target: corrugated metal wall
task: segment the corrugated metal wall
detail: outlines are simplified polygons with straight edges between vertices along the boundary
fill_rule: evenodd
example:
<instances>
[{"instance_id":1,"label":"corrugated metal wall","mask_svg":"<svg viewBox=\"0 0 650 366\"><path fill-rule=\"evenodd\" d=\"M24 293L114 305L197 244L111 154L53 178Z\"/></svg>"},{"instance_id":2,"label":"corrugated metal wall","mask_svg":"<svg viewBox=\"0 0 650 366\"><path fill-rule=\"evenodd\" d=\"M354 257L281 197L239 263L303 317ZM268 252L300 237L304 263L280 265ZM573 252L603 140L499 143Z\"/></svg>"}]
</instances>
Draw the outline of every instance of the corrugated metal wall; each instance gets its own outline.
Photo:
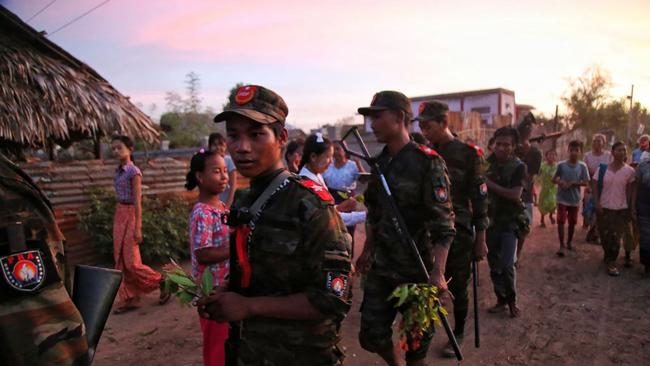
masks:
<instances>
[{"instance_id":1,"label":"corrugated metal wall","mask_svg":"<svg viewBox=\"0 0 650 366\"><path fill-rule=\"evenodd\" d=\"M110 258L102 258L95 250L89 241L87 236L77 228L78 220L77 215L80 209L89 204L89 198L85 192L90 188L97 187L112 190L113 175L118 164L117 160L89 160L66 163L44 162L20 165L28 173L50 198L55 210L57 221L67 240L66 251L69 265L80 264L95 264L110 261ZM136 163L143 172L143 194L148 195L173 194L187 194L184 185L189 163L188 159L174 159L166 157L150 160L146 163L142 160L136 159Z\"/></svg>"}]
</instances>

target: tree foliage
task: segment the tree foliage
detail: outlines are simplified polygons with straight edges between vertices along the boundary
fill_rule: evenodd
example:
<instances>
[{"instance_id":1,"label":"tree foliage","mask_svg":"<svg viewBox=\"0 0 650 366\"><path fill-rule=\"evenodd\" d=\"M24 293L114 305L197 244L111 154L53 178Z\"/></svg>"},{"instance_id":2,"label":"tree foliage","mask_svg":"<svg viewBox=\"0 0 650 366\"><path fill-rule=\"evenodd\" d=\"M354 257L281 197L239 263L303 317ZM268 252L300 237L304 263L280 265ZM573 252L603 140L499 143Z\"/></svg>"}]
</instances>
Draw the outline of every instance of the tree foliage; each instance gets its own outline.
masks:
<instances>
[{"instance_id":1,"label":"tree foliage","mask_svg":"<svg viewBox=\"0 0 650 366\"><path fill-rule=\"evenodd\" d=\"M185 97L174 91L168 91L165 98L167 111L161 116L160 123L161 127L170 143L170 148L191 147L195 147L200 146L203 138L213 132L221 130L212 120L215 114L213 108L208 106L203 112L201 107L202 99L200 95L200 76L194 72L190 72L185 76L186 93Z\"/></svg>"},{"instance_id":2,"label":"tree foliage","mask_svg":"<svg viewBox=\"0 0 650 366\"><path fill-rule=\"evenodd\" d=\"M616 139L626 140L628 126L632 118L631 144L636 138L639 124L647 125L650 121L650 117L646 108L636 103L630 112L629 100L625 97L615 99L611 94L610 89L612 85L610 74L596 66L586 70L581 76L569 80L569 86L562 99L567 108L568 112L564 122L570 129L581 129L589 136L596 132L612 132Z\"/></svg>"}]
</instances>

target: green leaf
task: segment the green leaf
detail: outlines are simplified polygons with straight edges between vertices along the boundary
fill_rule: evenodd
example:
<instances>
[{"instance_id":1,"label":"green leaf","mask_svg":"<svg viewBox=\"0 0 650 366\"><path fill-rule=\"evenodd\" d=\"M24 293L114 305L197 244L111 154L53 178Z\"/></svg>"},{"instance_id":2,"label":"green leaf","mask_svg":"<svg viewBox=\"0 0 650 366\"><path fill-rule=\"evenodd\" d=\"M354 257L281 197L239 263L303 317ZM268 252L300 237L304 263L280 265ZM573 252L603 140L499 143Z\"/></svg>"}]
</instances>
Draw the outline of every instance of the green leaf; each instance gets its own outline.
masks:
<instances>
[{"instance_id":1,"label":"green leaf","mask_svg":"<svg viewBox=\"0 0 650 366\"><path fill-rule=\"evenodd\" d=\"M187 292L182 291L177 294L177 296L182 304L186 305L191 304L194 298L195 297L191 294Z\"/></svg>"},{"instance_id":2,"label":"green leaf","mask_svg":"<svg viewBox=\"0 0 650 366\"><path fill-rule=\"evenodd\" d=\"M210 267L206 267L203 272L202 276L201 285L201 289L203 293L203 295L208 296L209 296L213 289L214 285L214 280L212 272L210 269Z\"/></svg>"},{"instance_id":3,"label":"green leaf","mask_svg":"<svg viewBox=\"0 0 650 366\"><path fill-rule=\"evenodd\" d=\"M176 284L182 286L192 288L198 286L190 278L174 274L167 274L167 278L168 278Z\"/></svg>"}]
</instances>

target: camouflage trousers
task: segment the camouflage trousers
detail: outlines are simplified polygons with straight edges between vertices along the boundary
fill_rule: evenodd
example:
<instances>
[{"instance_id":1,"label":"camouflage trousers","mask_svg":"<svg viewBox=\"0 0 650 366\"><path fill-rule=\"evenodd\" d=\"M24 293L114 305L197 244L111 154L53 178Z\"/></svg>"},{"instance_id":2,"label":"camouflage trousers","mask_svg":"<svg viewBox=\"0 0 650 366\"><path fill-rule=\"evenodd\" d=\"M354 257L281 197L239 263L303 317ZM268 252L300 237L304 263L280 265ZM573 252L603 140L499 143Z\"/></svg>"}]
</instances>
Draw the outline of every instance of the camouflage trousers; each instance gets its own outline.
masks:
<instances>
[{"instance_id":1,"label":"camouflage trousers","mask_svg":"<svg viewBox=\"0 0 650 366\"><path fill-rule=\"evenodd\" d=\"M343 353L335 346L324 348L301 345L289 345L270 338L252 340L243 338L240 342L238 350L237 361L237 366L302 366L306 365L321 366L340 366L343 362Z\"/></svg>"},{"instance_id":2,"label":"camouflage trousers","mask_svg":"<svg viewBox=\"0 0 650 366\"><path fill-rule=\"evenodd\" d=\"M0 299L0 365L22 366L41 365L45 366L56 365L64 366L75 365L87 365L87 352L88 348L83 321L77 309L72 302L61 282L49 286L34 294L22 295L13 299Z\"/></svg>"},{"instance_id":3,"label":"camouflage trousers","mask_svg":"<svg viewBox=\"0 0 650 366\"><path fill-rule=\"evenodd\" d=\"M371 272L367 275L364 286L364 296L361 308L361 327L359 335L359 339L361 347L370 352L376 353L393 348L392 337L392 326L398 311L402 312L406 309L400 308L395 308L396 301L387 299L396 287L404 283L418 281L400 281L387 277L375 274ZM423 338L420 342L420 348L414 352L410 350L406 352L406 361L425 359L429 345L433 337L434 329L432 328Z\"/></svg>"},{"instance_id":4,"label":"camouflage trousers","mask_svg":"<svg viewBox=\"0 0 650 366\"><path fill-rule=\"evenodd\" d=\"M469 294L468 290L471 274L471 264L474 248L474 234L457 225L457 232L454 240L449 250L446 266L445 276L447 280L451 279L448 285L449 290L454 297L453 303L454 325L454 332L456 335L463 334L468 311Z\"/></svg>"},{"instance_id":5,"label":"camouflage trousers","mask_svg":"<svg viewBox=\"0 0 650 366\"><path fill-rule=\"evenodd\" d=\"M625 245L625 249L629 251L633 250L633 236L631 224L631 216L628 209L618 210L603 209L602 213L597 215L597 223L601 242L604 252L604 260L606 264L612 263L616 262L620 249L622 240Z\"/></svg>"},{"instance_id":6,"label":"camouflage trousers","mask_svg":"<svg viewBox=\"0 0 650 366\"><path fill-rule=\"evenodd\" d=\"M517 242L517 235L515 231L509 231L493 230L487 229L486 238L488 249L488 262L490 270L490 276L493 283L494 291L499 304L508 304L516 301L516 271L514 265L516 260Z\"/></svg>"}]
</instances>

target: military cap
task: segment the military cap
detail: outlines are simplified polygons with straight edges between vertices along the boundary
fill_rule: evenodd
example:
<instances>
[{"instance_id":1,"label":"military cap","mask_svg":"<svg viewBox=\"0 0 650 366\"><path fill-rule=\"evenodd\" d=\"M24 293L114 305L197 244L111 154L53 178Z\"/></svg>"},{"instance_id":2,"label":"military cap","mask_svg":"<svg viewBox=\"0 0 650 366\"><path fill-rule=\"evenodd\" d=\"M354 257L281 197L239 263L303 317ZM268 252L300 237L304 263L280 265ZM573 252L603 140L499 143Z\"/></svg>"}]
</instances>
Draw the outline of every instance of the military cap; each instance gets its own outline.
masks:
<instances>
[{"instance_id":1,"label":"military cap","mask_svg":"<svg viewBox=\"0 0 650 366\"><path fill-rule=\"evenodd\" d=\"M364 107L358 108L358 113L364 115L368 115L376 112L385 110L402 111L406 112L408 115L412 115L410 100L402 93L395 91L380 91L374 95L369 107Z\"/></svg>"},{"instance_id":2,"label":"military cap","mask_svg":"<svg viewBox=\"0 0 650 366\"><path fill-rule=\"evenodd\" d=\"M285 123L288 112L288 108L282 97L273 91L264 87L257 85L246 85L234 90L229 97L229 104L224 108L223 112L219 113L214 119L215 122L221 122L227 120L229 116L236 114L244 116L262 124L269 124L277 122Z\"/></svg>"},{"instance_id":3,"label":"military cap","mask_svg":"<svg viewBox=\"0 0 650 366\"><path fill-rule=\"evenodd\" d=\"M419 107L418 116L413 119L413 121L427 121L431 120L438 121L443 121L446 116L446 114L449 109L447 104L437 101L429 101L427 102L422 102Z\"/></svg>"}]
</instances>

